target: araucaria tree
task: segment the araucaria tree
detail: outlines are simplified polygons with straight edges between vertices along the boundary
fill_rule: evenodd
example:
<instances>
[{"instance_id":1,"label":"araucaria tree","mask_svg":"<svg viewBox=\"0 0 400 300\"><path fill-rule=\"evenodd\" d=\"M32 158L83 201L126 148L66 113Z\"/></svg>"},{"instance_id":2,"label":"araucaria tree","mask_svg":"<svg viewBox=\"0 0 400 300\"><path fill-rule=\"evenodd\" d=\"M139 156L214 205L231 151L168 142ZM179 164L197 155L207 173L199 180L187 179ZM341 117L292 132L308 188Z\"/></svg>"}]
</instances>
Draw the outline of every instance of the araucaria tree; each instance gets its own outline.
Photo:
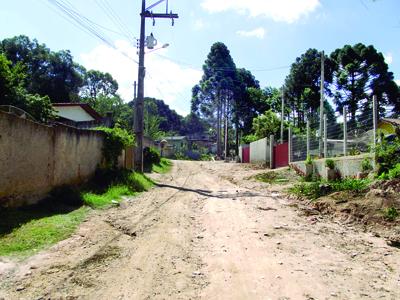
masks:
<instances>
[{"instance_id":1,"label":"araucaria tree","mask_svg":"<svg viewBox=\"0 0 400 300\"><path fill-rule=\"evenodd\" d=\"M370 112L372 105L372 96L377 94L379 105L382 111L383 106L392 105L394 108L394 112L400 113L399 92L398 85L394 82L393 73L388 71L388 67L384 60L384 56L376 50L373 46L367 46L360 43L353 46L347 45L334 51L331 55L331 58L334 62L334 100L338 111L341 112L343 106L347 106L351 117L351 121L356 122L356 112Z\"/></svg>"},{"instance_id":2,"label":"araucaria tree","mask_svg":"<svg viewBox=\"0 0 400 300\"><path fill-rule=\"evenodd\" d=\"M221 142L221 132L223 120L225 120L225 127L232 110L232 105L235 92L236 70L235 64L226 45L220 42L213 44L203 67L204 74L199 84L194 87L192 91L192 112L208 120L210 124L215 126L217 134L217 155L222 155Z\"/></svg>"}]
</instances>

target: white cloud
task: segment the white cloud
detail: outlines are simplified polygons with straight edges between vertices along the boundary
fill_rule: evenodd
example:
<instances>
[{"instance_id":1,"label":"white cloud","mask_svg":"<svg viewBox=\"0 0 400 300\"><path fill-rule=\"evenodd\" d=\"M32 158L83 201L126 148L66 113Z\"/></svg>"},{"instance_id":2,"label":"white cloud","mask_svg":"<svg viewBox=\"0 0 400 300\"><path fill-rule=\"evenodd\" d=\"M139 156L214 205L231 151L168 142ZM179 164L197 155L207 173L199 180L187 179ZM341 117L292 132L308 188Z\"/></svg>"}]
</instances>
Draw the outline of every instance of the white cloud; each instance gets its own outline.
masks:
<instances>
[{"instance_id":1,"label":"white cloud","mask_svg":"<svg viewBox=\"0 0 400 300\"><path fill-rule=\"evenodd\" d=\"M393 56L392 53L388 52L390 53L386 53L384 56L385 61L388 65L392 64L393 60Z\"/></svg>"},{"instance_id":2,"label":"white cloud","mask_svg":"<svg viewBox=\"0 0 400 300\"><path fill-rule=\"evenodd\" d=\"M253 17L264 17L271 18L275 21L280 21L289 23L293 23L302 17L314 11L320 4L320 0L228 0L230 1L222 0L202 0L201 6L206 10L211 13L223 12L232 10L241 14L247 14Z\"/></svg>"},{"instance_id":3,"label":"white cloud","mask_svg":"<svg viewBox=\"0 0 400 300\"><path fill-rule=\"evenodd\" d=\"M239 36L246 37L255 37L259 39L263 39L265 35L265 29L261 27L255 29L254 30L248 31L241 30L237 31L237 33Z\"/></svg>"},{"instance_id":4,"label":"white cloud","mask_svg":"<svg viewBox=\"0 0 400 300\"><path fill-rule=\"evenodd\" d=\"M400 86L400 79L398 79L396 80L395 81L398 86Z\"/></svg>"},{"instance_id":5,"label":"white cloud","mask_svg":"<svg viewBox=\"0 0 400 300\"><path fill-rule=\"evenodd\" d=\"M180 114L188 114L190 107L191 89L200 79L202 74L200 70L180 66L180 65L159 55L166 55L168 49L160 49L146 55L145 62L146 67L145 90L145 96L154 97L163 100ZM133 99L134 91L133 83L137 79L138 65L119 52L121 51L129 55L132 59L138 60L136 53L136 48L132 46L126 41L121 40L114 43L119 51L104 45L99 45L88 53L81 54L80 58L84 66L88 69L95 69L104 72L109 72L117 81L119 85L119 90L118 92L125 101L129 101Z\"/></svg>"}]
</instances>

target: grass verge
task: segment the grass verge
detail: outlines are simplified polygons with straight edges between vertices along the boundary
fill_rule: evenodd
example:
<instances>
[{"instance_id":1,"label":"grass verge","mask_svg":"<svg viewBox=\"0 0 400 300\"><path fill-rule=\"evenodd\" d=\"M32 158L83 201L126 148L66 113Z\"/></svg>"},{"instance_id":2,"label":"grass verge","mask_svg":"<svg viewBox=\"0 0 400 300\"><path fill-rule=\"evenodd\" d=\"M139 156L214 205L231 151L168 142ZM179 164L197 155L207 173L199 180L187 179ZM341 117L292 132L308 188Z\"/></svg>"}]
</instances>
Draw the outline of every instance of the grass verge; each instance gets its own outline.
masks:
<instances>
[{"instance_id":1,"label":"grass verge","mask_svg":"<svg viewBox=\"0 0 400 300\"><path fill-rule=\"evenodd\" d=\"M163 158L161 158L160 164L154 165L152 167L152 172L158 173L160 174L164 174L170 171L172 167L172 163L169 159Z\"/></svg>"},{"instance_id":2,"label":"grass verge","mask_svg":"<svg viewBox=\"0 0 400 300\"><path fill-rule=\"evenodd\" d=\"M33 206L14 209L8 208L0 208L0 256L12 256L25 257L67 238L75 231L77 227L85 218L91 208L96 209L103 209L112 206L114 201L120 201L123 196L131 196L147 190L153 186L153 182L143 174L136 173L128 171L104 171L99 170L90 182L80 187L66 187L57 189L46 199L39 204Z\"/></svg>"},{"instance_id":3,"label":"grass verge","mask_svg":"<svg viewBox=\"0 0 400 300\"><path fill-rule=\"evenodd\" d=\"M295 195L305 197L311 200L315 200L323 196L325 196L335 192L342 191L350 191L361 192L367 189L371 181L367 179L359 179L347 178L342 180L330 182L324 181L301 182L297 184L287 190L291 193Z\"/></svg>"}]
</instances>

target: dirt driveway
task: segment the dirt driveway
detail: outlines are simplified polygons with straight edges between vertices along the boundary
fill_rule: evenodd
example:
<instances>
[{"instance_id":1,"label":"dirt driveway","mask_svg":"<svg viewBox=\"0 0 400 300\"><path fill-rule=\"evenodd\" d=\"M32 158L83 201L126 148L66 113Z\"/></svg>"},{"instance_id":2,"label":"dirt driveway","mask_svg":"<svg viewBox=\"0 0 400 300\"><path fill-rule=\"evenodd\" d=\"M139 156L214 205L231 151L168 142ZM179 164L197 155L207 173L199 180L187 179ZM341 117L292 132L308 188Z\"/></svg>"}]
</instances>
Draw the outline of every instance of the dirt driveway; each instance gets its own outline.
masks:
<instances>
[{"instance_id":1,"label":"dirt driveway","mask_svg":"<svg viewBox=\"0 0 400 300\"><path fill-rule=\"evenodd\" d=\"M303 217L276 188L244 179L258 171L249 170L238 164L217 162L190 162L176 161L170 174L155 176L159 186L140 196L123 202L120 207L93 213L72 237L23 262L0 262L0 299L281 299L400 299L400 249L387 246L383 239L359 231L355 228L315 217Z\"/></svg>"}]
</instances>

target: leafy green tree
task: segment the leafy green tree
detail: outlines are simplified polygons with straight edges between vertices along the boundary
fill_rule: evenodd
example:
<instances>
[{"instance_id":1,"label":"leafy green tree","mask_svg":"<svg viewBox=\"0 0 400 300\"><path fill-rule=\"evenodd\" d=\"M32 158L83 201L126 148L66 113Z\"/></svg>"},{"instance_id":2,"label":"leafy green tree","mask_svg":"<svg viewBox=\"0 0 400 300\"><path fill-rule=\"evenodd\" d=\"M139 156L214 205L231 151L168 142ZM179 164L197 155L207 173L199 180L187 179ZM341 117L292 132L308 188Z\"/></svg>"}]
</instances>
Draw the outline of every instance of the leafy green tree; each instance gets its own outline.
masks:
<instances>
[{"instance_id":1,"label":"leafy green tree","mask_svg":"<svg viewBox=\"0 0 400 300\"><path fill-rule=\"evenodd\" d=\"M122 99L118 95L112 96L108 96L101 94L97 96L97 99L92 105L95 110L104 117L109 113L111 113L113 119L113 123L126 130L131 131L133 127L133 109L126 103L124 103Z\"/></svg>"},{"instance_id":2,"label":"leafy green tree","mask_svg":"<svg viewBox=\"0 0 400 300\"><path fill-rule=\"evenodd\" d=\"M54 110L48 97L44 96L28 94L23 87L23 81L25 77L24 68L19 64L12 66L10 61L2 54L0 54L0 105L10 105L15 106L26 111L38 121L43 122L47 122L54 118Z\"/></svg>"},{"instance_id":3,"label":"leafy green tree","mask_svg":"<svg viewBox=\"0 0 400 300\"><path fill-rule=\"evenodd\" d=\"M52 52L43 44L39 44L37 40L32 41L27 37L22 35L0 41L0 49L11 62L13 66L19 64L23 65L25 69L26 79L24 82L24 87L29 94L37 94L41 96L48 96L52 102L71 102L79 100L79 90L83 82L83 78L84 68L74 63L71 53L67 51Z\"/></svg>"},{"instance_id":4,"label":"leafy green tree","mask_svg":"<svg viewBox=\"0 0 400 300\"><path fill-rule=\"evenodd\" d=\"M204 121L201 120L196 114L192 113L191 113L185 117L183 121L184 127L183 125L183 130L180 132L184 134L184 135L188 135L203 134L207 131L207 126Z\"/></svg>"},{"instance_id":5,"label":"leafy green tree","mask_svg":"<svg viewBox=\"0 0 400 300\"><path fill-rule=\"evenodd\" d=\"M82 97L88 99L88 104L94 104L99 96L112 97L116 96L118 88L118 84L116 80L108 73L104 73L99 71L94 70L90 70L85 73L84 84L80 90Z\"/></svg>"},{"instance_id":6,"label":"leafy green tree","mask_svg":"<svg viewBox=\"0 0 400 300\"><path fill-rule=\"evenodd\" d=\"M237 75L236 66L226 45L220 42L213 44L203 67L203 76L198 85L195 86L192 91L192 112L197 114L201 117L206 118L211 126L215 126L217 133L217 151L218 155L222 155L221 142L221 125L225 114L230 115L232 112L232 101L235 90L235 83L237 80Z\"/></svg>"},{"instance_id":7,"label":"leafy green tree","mask_svg":"<svg viewBox=\"0 0 400 300\"><path fill-rule=\"evenodd\" d=\"M286 105L288 105L292 114L292 118L296 126L304 128L305 126L305 121L308 116L317 117L320 104L321 65L321 61L322 53L315 49L309 49L303 54L295 59L297 60L292 64L289 75L286 77L284 89ZM325 59L325 83L324 85L327 95L331 95L330 87L334 66L333 62L327 57Z\"/></svg>"},{"instance_id":8,"label":"leafy green tree","mask_svg":"<svg viewBox=\"0 0 400 300\"><path fill-rule=\"evenodd\" d=\"M363 43L359 43L353 46L346 45L342 48L336 49L331 55L331 59L335 62L334 77L334 90L335 88L334 98L337 109L341 114L343 106L348 107L352 122L356 121L357 112L361 110L367 111L371 109L372 95L377 95L380 107L389 105L393 105L396 113L400 112L399 95L399 89L393 79L393 73L388 71L388 67L381 52L380 54L372 45L366 47Z\"/></svg>"},{"instance_id":9,"label":"leafy green tree","mask_svg":"<svg viewBox=\"0 0 400 300\"><path fill-rule=\"evenodd\" d=\"M150 137L155 140L159 139L163 134L163 133L160 129L160 124L163 119L158 113L157 105L152 101L148 99L145 99L144 106L144 135Z\"/></svg>"},{"instance_id":10,"label":"leafy green tree","mask_svg":"<svg viewBox=\"0 0 400 300\"><path fill-rule=\"evenodd\" d=\"M281 123L280 119L277 116L272 110L268 110L263 114L253 119L253 129L255 136L259 139L266 137L268 137L273 134L277 133L280 127Z\"/></svg>"}]
</instances>

